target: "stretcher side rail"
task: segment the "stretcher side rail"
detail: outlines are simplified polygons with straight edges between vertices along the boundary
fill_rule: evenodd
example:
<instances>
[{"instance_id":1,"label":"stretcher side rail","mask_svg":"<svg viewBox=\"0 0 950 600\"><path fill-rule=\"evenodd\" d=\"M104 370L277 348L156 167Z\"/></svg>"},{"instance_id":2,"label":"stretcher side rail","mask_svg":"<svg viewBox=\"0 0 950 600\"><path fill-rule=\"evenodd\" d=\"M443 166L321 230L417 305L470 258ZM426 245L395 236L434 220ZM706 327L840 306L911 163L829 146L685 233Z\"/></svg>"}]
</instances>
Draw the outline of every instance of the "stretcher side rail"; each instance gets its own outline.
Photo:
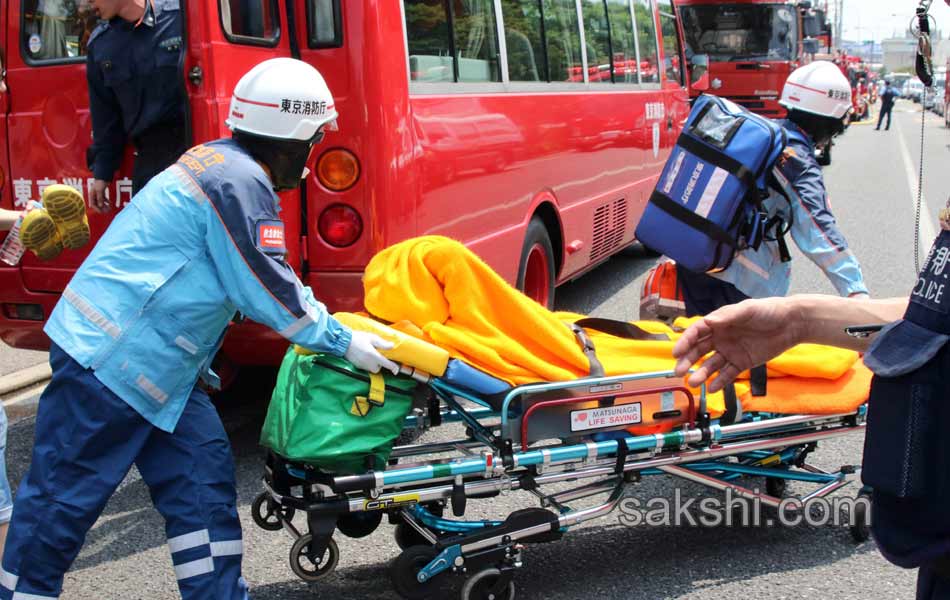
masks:
<instances>
[{"instance_id":1,"label":"stretcher side rail","mask_svg":"<svg viewBox=\"0 0 950 600\"><path fill-rule=\"evenodd\" d=\"M825 424L820 430L791 432L787 435L755 440L744 440L674 451L645 458L630 455L623 466L623 472L638 472L671 465L681 465L748 453L757 450L766 450L810 443L862 430L866 424L853 424L826 425L836 419L832 416L811 416L816 422ZM490 478L475 477L464 482L465 495L474 497L497 491L522 490L522 476L531 474L534 486L558 482L611 476L616 473L613 461L605 460L587 467L574 468L559 472L534 475L525 468L508 472L503 471ZM373 487L365 487L367 481L377 482L377 472L362 475L336 477L332 489L339 494L353 492L354 496L331 496L304 503L295 498L277 493L265 482L269 494L277 501L290 502L295 509L320 512L325 514L367 511L367 496L359 494ZM452 476L448 475L440 480L431 477L412 480L400 484L399 489L379 494L372 498L375 507L392 507L400 505L400 498L409 493L413 494L412 504L420 504L452 498ZM720 439L729 437L738 425L723 426ZM808 417L789 417L798 424ZM739 429L744 436L749 431L746 426ZM482 470L471 474L477 476L484 473L484 462ZM656 442L656 436L643 436ZM632 446L630 441L642 438L628 438L628 446ZM408 471L417 471L427 467L418 467ZM612 440L601 444L617 444ZM378 473L385 475L388 471Z\"/></svg>"}]
</instances>

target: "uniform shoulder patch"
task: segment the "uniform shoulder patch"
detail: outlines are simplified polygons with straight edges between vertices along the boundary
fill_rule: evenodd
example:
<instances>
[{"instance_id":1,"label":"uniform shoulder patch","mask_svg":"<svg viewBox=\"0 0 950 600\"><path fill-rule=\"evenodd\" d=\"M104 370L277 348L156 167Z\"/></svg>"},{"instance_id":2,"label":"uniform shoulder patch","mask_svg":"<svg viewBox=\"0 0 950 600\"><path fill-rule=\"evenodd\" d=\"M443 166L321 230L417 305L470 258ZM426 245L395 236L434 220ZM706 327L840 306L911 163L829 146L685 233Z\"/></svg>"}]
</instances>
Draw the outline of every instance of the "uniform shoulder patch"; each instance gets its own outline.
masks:
<instances>
[{"instance_id":1,"label":"uniform shoulder patch","mask_svg":"<svg viewBox=\"0 0 950 600\"><path fill-rule=\"evenodd\" d=\"M279 220L268 220L258 220L256 223L256 244L259 250L269 255L282 257L286 254L285 233L285 227L283 222Z\"/></svg>"}]
</instances>

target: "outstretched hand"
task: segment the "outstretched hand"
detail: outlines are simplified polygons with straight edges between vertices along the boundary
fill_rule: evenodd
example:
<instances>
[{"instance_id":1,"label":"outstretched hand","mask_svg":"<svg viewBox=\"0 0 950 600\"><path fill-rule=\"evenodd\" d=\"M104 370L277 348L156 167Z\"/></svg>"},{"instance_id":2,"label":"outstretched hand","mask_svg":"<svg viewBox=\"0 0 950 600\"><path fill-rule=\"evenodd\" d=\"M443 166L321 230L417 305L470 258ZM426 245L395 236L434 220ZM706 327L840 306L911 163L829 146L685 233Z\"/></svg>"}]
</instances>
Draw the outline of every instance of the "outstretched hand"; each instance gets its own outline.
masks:
<instances>
[{"instance_id":1,"label":"outstretched hand","mask_svg":"<svg viewBox=\"0 0 950 600\"><path fill-rule=\"evenodd\" d=\"M740 373L765 362L793 346L800 340L803 324L786 298L771 298L759 300L747 300L741 303L724 307L706 316L689 327L674 346L673 355L677 360L676 375L683 376L706 355L713 353L689 376L688 383L692 386L697 386L719 374L708 386L709 393L719 391L736 379Z\"/></svg>"}]
</instances>

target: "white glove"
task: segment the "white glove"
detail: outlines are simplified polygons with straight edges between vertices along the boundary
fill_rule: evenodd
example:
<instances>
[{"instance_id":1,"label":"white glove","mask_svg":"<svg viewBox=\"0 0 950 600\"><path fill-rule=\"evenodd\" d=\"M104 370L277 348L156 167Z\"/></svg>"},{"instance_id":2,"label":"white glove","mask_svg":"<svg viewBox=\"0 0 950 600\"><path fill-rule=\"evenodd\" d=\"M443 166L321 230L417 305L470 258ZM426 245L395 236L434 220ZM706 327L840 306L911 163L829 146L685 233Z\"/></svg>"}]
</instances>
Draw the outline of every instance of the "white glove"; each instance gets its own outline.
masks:
<instances>
[{"instance_id":1,"label":"white glove","mask_svg":"<svg viewBox=\"0 0 950 600\"><path fill-rule=\"evenodd\" d=\"M399 365L380 354L377 349L388 350L392 348L394 344L372 333L357 330L353 330L351 341L345 353L344 358L357 367L372 373L378 373L383 367L395 375L399 373Z\"/></svg>"}]
</instances>

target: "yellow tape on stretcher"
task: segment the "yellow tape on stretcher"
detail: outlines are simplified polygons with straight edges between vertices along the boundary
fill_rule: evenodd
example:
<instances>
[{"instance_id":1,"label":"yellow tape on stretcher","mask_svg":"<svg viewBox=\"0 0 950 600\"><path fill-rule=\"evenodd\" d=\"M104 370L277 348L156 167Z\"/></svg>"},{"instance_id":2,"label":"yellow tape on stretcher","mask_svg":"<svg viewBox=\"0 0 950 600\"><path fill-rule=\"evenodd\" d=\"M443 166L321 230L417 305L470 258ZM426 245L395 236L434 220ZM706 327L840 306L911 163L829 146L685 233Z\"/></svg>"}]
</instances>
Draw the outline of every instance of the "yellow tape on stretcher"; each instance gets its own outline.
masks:
<instances>
[{"instance_id":1,"label":"yellow tape on stretcher","mask_svg":"<svg viewBox=\"0 0 950 600\"><path fill-rule=\"evenodd\" d=\"M385 356L396 362L411 366L434 376L440 376L444 374L450 357L447 351L426 341L407 335L372 319L358 314L343 312L339 312L332 315L339 321L352 329L374 333L394 344L394 348L380 352Z\"/></svg>"}]
</instances>

